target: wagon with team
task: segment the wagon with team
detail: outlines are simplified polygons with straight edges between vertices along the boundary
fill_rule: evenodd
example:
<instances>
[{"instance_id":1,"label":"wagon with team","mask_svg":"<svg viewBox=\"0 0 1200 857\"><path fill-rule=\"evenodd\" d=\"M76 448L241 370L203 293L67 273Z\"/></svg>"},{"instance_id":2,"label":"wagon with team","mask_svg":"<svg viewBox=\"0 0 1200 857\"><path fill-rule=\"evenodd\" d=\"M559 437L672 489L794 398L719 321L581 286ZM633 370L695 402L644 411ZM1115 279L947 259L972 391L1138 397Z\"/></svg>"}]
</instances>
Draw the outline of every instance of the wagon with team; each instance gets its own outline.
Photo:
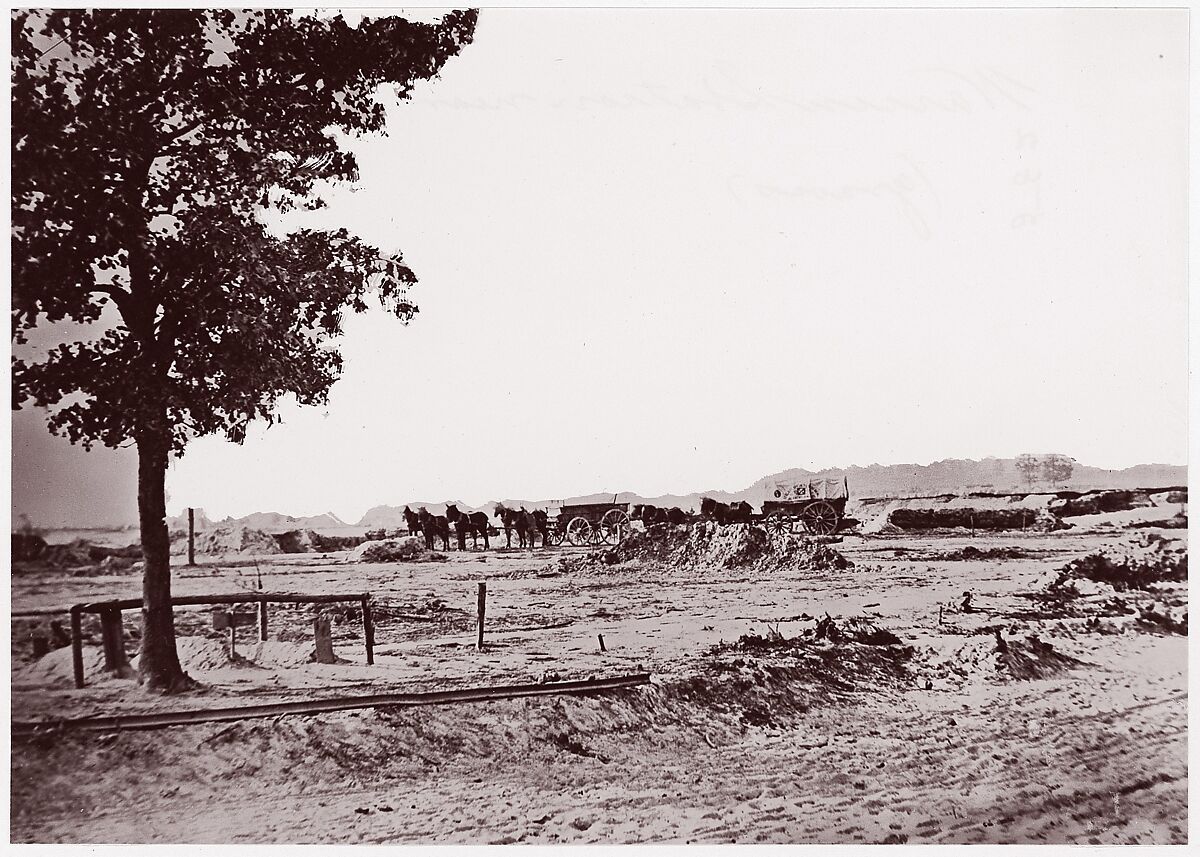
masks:
<instances>
[{"instance_id":1,"label":"wagon with team","mask_svg":"<svg viewBox=\"0 0 1200 857\"><path fill-rule=\"evenodd\" d=\"M771 486L759 512L745 501L719 502L710 497L703 497L698 513L618 501L618 494L604 501L566 503L543 510L510 509L498 503L493 513L503 524L506 545L512 547L512 533L516 532L519 547L533 547L539 535L544 546L568 545L582 547L619 544L634 529L644 530L660 524L679 525L703 519L723 524L743 523L764 526L768 531L828 535L835 533L842 525L848 500L847 479L822 479L780 481ZM451 505L447 510L460 536L460 549L465 548L461 528L469 524L481 534L487 547L488 517L482 513L463 514ZM448 549L449 529L443 525L439 535ZM428 516L431 521L445 522L445 516ZM421 516L406 509L406 516L416 520ZM410 519L410 532L418 530Z\"/></svg>"},{"instance_id":2,"label":"wagon with team","mask_svg":"<svg viewBox=\"0 0 1200 857\"><path fill-rule=\"evenodd\" d=\"M837 531L845 518L845 510L848 499L848 483L844 476L840 479L820 479L796 480L776 483L771 490L769 499L764 500L759 518L770 531L805 532L818 535L829 535Z\"/></svg>"},{"instance_id":3,"label":"wagon with team","mask_svg":"<svg viewBox=\"0 0 1200 857\"><path fill-rule=\"evenodd\" d=\"M615 495L610 502L600 502L564 504L557 508L557 515L550 516L546 544L560 545L566 542L573 546L595 546L603 544L616 545L631 531L630 503L618 503Z\"/></svg>"}]
</instances>

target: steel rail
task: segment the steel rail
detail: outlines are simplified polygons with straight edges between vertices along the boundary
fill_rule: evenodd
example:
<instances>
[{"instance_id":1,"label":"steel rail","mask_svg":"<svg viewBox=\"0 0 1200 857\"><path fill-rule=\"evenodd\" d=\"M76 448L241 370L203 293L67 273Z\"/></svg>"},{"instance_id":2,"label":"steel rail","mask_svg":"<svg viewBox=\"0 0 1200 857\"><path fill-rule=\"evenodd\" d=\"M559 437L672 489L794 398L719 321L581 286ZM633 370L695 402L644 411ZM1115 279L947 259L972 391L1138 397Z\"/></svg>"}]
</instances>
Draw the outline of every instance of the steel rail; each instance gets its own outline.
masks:
<instances>
[{"instance_id":1,"label":"steel rail","mask_svg":"<svg viewBox=\"0 0 1200 857\"><path fill-rule=\"evenodd\" d=\"M538 696L583 694L646 685L651 681L649 672L630 675L562 682L483 687L425 692L403 692L261 704L257 705L111 716L103 716L41 721L13 721L11 727L12 739L30 738L70 731L102 732L153 729L192 724L295 715L306 716L354 709L397 706L402 707L466 703Z\"/></svg>"}]
</instances>

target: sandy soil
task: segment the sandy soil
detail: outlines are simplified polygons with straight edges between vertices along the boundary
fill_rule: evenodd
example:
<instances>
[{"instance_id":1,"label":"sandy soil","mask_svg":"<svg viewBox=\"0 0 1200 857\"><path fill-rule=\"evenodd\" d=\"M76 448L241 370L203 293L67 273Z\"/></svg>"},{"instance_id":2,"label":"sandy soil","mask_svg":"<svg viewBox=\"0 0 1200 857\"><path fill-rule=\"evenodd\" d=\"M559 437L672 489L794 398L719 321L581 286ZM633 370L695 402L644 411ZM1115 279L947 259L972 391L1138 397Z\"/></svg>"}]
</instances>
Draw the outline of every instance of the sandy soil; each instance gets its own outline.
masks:
<instances>
[{"instance_id":1,"label":"sandy soil","mask_svg":"<svg viewBox=\"0 0 1200 857\"><path fill-rule=\"evenodd\" d=\"M176 594L228 592L251 587L300 592L371 592L378 605L376 665L366 667L357 612L351 606L334 614L338 665L309 664L311 607L272 612L272 642L258 651L247 629L238 649L261 663L229 666L207 611L180 611L181 650L204 690L168 700L143 694L133 682L94 674L83 691L71 687L69 649L32 664L24 642L34 622L14 622L13 719L30 720L103 712L210 706L397 688L417 689L653 672L653 686L602 697L535 699L425 709L383 710L181 727L156 732L64 737L13 746L11 827L14 842L877 842L1186 843L1186 638L1146 627L1087 605L1058 609L1026 597L1055 567L1130 536L1124 531L1046 534L847 539L836 547L856 564L848 570L779 572L560 564L567 550L451 555L447 563L348 564L344 554L227 560L176 570ZM14 611L138 594L137 578L14 577ZM811 641L757 649L726 645L748 634L799 637L827 613L837 619L865 617L900 636L902 647ZM1029 680L996 671L994 628L1018 651L1030 633L1052 646L1065 665ZM487 649L473 650L476 580L488 584ZM938 559L965 546L1020 548L1020 559ZM1139 597L1185 599L1185 583ZM967 589L981 612L957 612Z\"/></svg>"}]
</instances>

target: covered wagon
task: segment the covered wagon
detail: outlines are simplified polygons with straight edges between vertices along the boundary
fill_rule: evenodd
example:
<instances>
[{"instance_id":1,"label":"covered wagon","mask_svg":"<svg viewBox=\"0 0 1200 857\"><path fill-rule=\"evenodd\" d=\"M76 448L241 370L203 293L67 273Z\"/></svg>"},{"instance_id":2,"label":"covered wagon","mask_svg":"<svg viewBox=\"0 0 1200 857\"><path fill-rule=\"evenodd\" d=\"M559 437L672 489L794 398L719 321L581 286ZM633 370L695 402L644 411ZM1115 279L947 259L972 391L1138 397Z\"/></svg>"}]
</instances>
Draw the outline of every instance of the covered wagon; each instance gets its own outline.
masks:
<instances>
[{"instance_id":1,"label":"covered wagon","mask_svg":"<svg viewBox=\"0 0 1200 857\"><path fill-rule=\"evenodd\" d=\"M780 531L806 531L813 534L828 535L836 532L844 517L848 496L848 482L843 476L837 479L826 478L777 482L770 491L770 496L762 503L762 519L768 528Z\"/></svg>"}]
</instances>

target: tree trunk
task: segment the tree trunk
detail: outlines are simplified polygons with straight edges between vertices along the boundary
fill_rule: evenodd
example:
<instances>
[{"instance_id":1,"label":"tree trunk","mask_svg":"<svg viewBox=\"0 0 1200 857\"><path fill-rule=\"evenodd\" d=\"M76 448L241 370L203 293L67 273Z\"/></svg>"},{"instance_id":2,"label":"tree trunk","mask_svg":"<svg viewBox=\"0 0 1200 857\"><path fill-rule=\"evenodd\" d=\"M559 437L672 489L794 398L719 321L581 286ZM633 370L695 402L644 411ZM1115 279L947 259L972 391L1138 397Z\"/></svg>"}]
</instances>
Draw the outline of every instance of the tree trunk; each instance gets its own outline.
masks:
<instances>
[{"instance_id":1,"label":"tree trunk","mask_svg":"<svg viewBox=\"0 0 1200 857\"><path fill-rule=\"evenodd\" d=\"M186 689L194 684L181 668L176 648L171 592L169 535L165 519L165 480L168 462L169 444L164 432L150 429L139 434L137 441L139 457L138 498L141 539L144 563L141 653L138 660L139 681L148 688L170 693Z\"/></svg>"}]
</instances>

